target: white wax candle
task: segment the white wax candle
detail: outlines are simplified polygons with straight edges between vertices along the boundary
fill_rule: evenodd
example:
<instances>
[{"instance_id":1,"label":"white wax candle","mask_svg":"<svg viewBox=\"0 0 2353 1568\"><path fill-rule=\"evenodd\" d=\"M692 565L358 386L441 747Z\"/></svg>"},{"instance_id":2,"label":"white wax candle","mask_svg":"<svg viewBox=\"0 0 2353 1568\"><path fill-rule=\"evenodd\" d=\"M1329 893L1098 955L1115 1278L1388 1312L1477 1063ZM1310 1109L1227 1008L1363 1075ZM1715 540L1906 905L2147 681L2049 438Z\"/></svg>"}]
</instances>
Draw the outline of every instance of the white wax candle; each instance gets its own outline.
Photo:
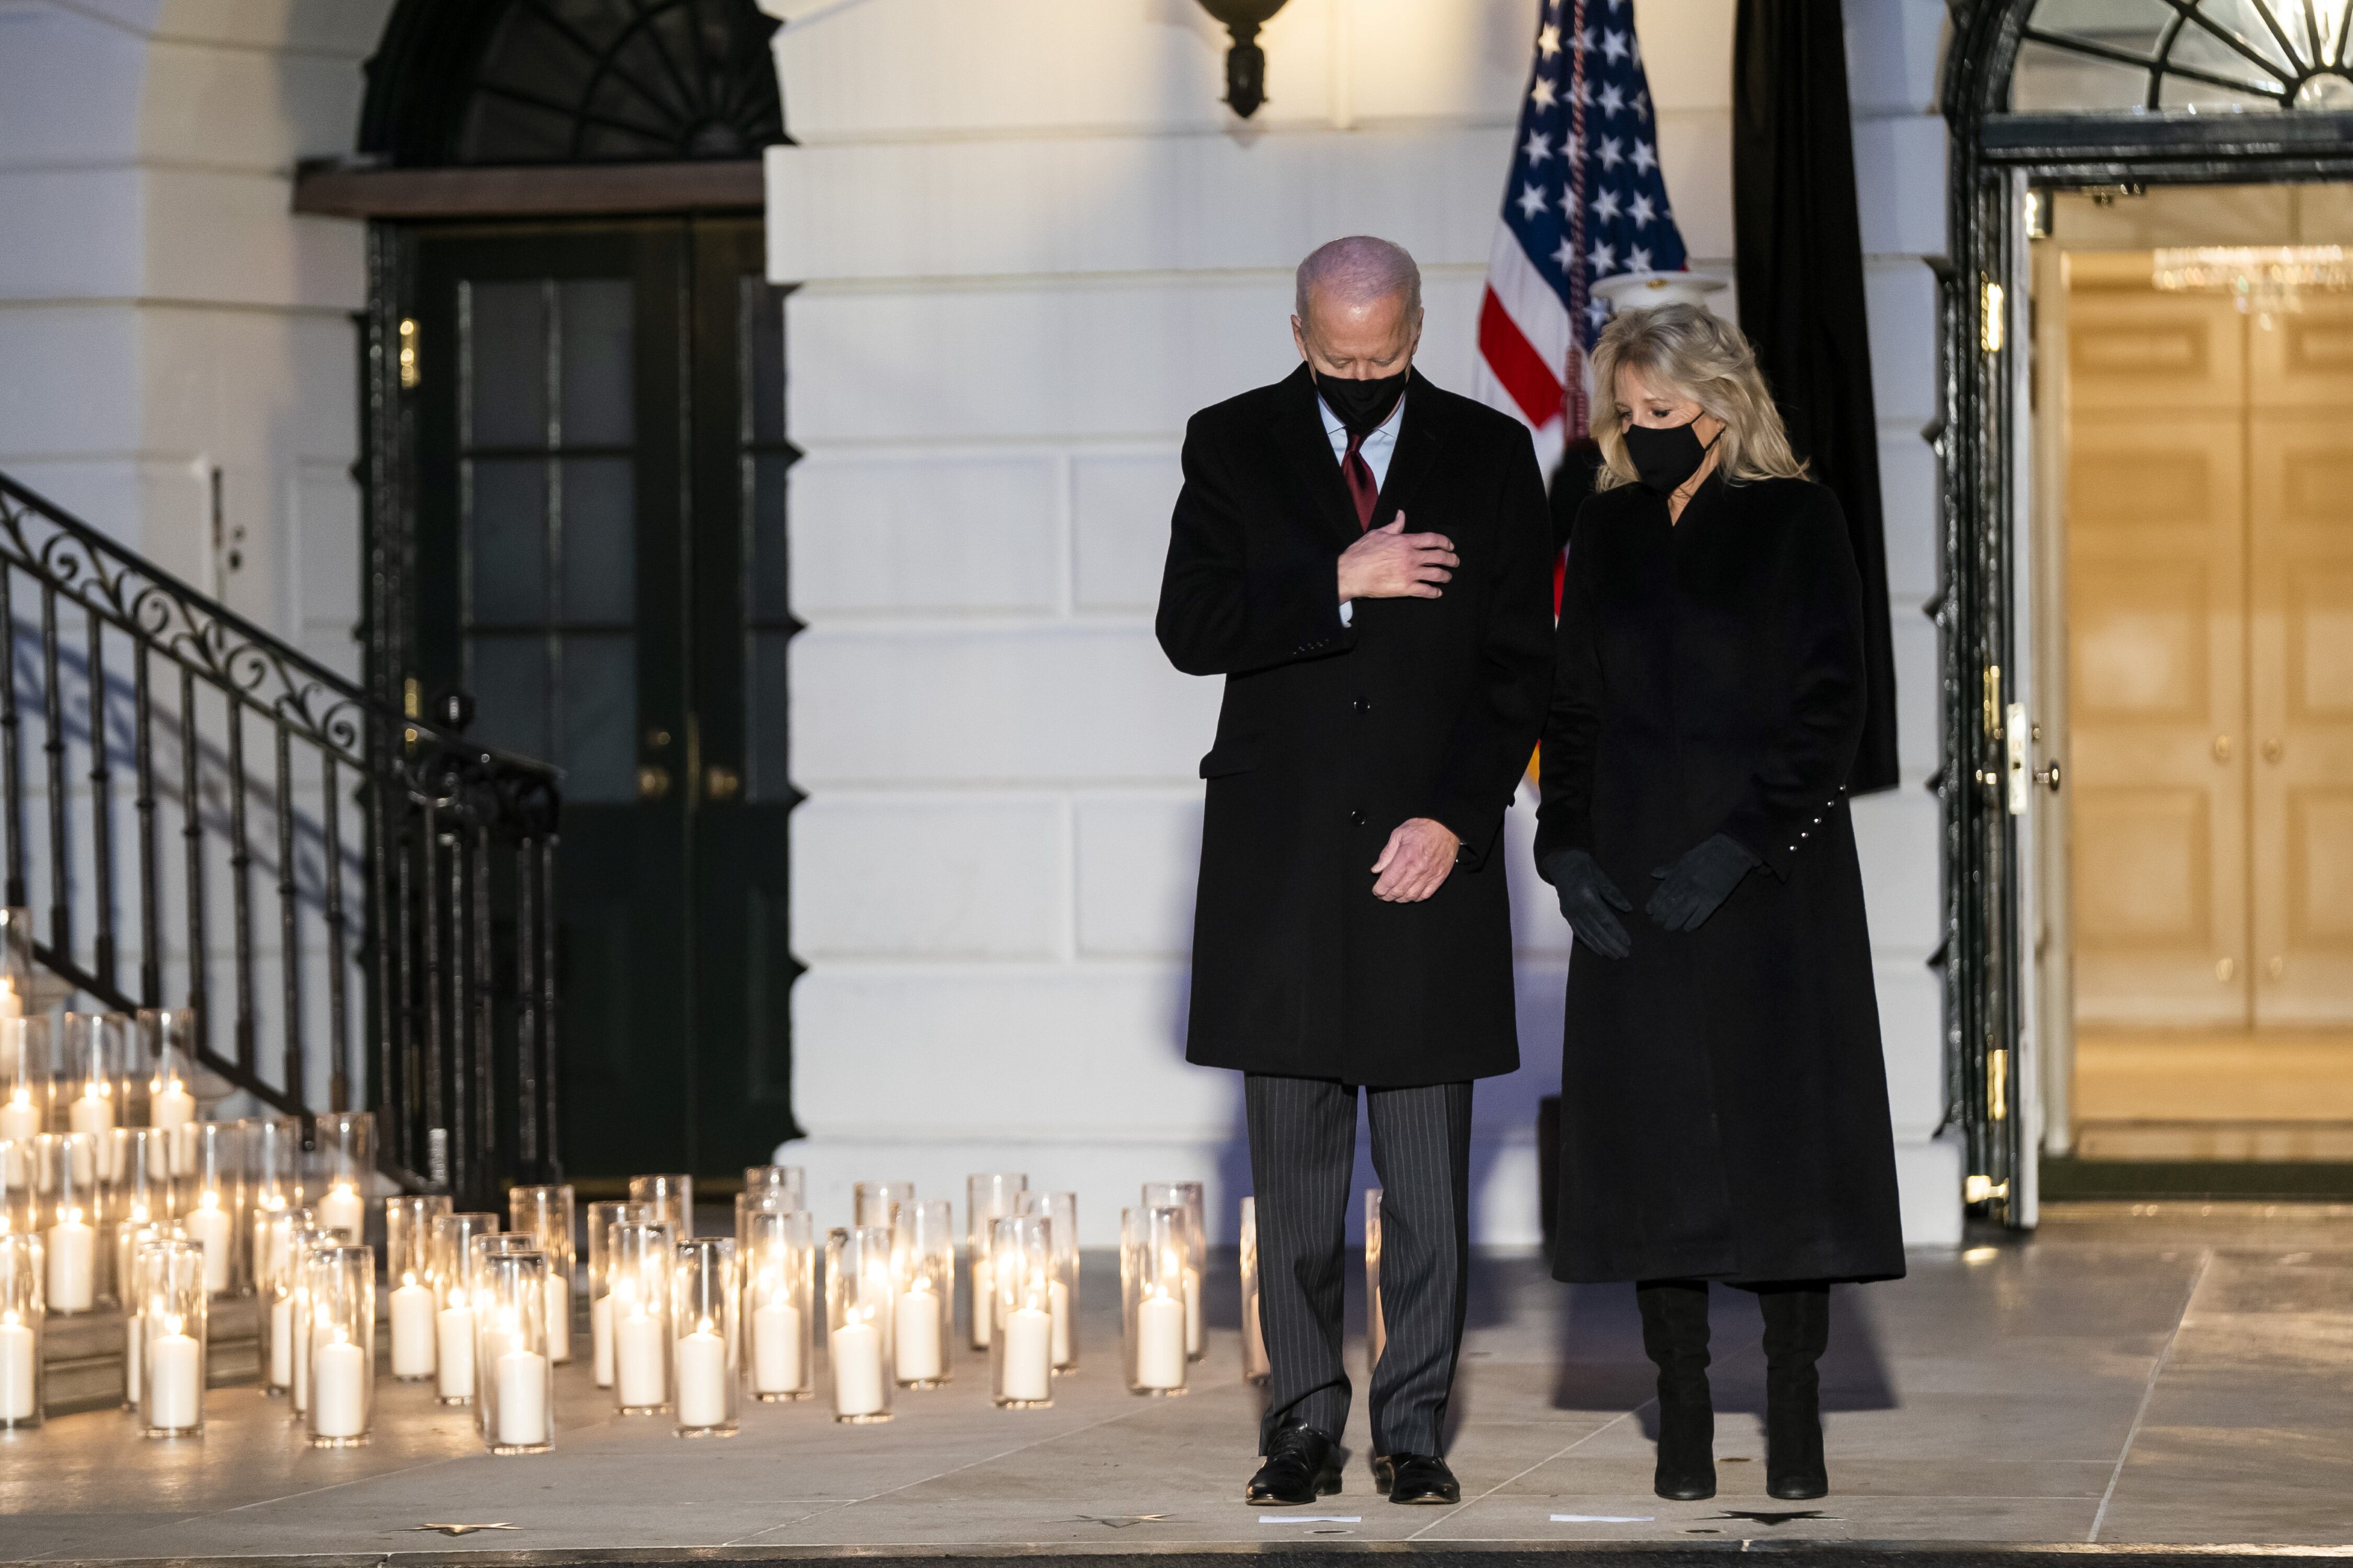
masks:
<instances>
[{"instance_id":1,"label":"white wax candle","mask_svg":"<svg viewBox=\"0 0 2353 1568\"><path fill-rule=\"evenodd\" d=\"M13 1313L0 1320L0 1419L15 1421L29 1419L35 1413L35 1385L36 1382L35 1333L31 1327L16 1321Z\"/></svg>"},{"instance_id":2,"label":"white wax candle","mask_svg":"<svg viewBox=\"0 0 2353 1568\"><path fill-rule=\"evenodd\" d=\"M418 1379L431 1375L436 1368L436 1322L432 1290L405 1276L405 1282L391 1289L388 1299L391 1346L391 1368L396 1378Z\"/></svg>"},{"instance_id":3,"label":"white wax candle","mask_svg":"<svg viewBox=\"0 0 2353 1568\"><path fill-rule=\"evenodd\" d=\"M31 1139L40 1131L41 1116L27 1094L17 1090L5 1104L0 1104L0 1141L16 1141Z\"/></svg>"},{"instance_id":4,"label":"white wax candle","mask_svg":"<svg viewBox=\"0 0 2353 1568\"><path fill-rule=\"evenodd\" d=\"M976 1348L985 1349L990 1346L995 1308L993 1260L985 1253L975 1257L972 1268L973 1281L972 1309L973 1343Z\"/></svg>"},{"instance_id":5,"label":"white wax candle","mask_svg":"<svg viewBox=\"0 0 2353 1568\"><path fill-rule=\"evenodd\" d=\"M499 1445L515 1447L536 1446L547 1442L548 1359L527 1349L510 1350L499 1357L496 1368L497 1422L496 1436Z\"/></svg>"},{"instance_id":6,"label":"white wax candle","mask_svg":"<svg viewBox=\"0 0 2353 1568\"><path fill-rule=\"evenodd\" d=\"M1144 1300L1137 1307L1136 1382L1143 1388L1172 1389L1185 1386L1187 1356L1185 1348L1186 1313L1183 1302L1162 1293Z\"/></svg>"},{"instance_id":7,"label":"white wax candle","mask_svg":"<svg viewBox=\"0 0 2353 1568\"><path fill-rule=\"evenodd\" d=\"M554 1363L565 1363L571 1360L572 1307L570 1281L559 1274L552 1274L547 1278L543 1298L545 1309L548 1355Z\"/></svg>"},{"instance_id":8,"label":"white wax candle","mask_svg":"<svg viewBox=\"0 0 2353 1568\"><path fill-rule=\"evenodd\" d=\"M114 1124L113 1105L111 1097L87 1091L71 1101L69 1110L69 1124L70 1132L100 1135L111 1131Z\"/></svg>"},{"instance_id":9,"label":"white wax candle","mask_svg":"<svg viewBox=\"0 0 2353 1568\"><path fill-rule=\"evenodd\" d=\"M185 1430L199 1425L203 1391L203 1370L200 1348L195 1337L181 1332L157 1335L147 1343L145 1423L150 1429Z\"/></svg>"},{"instance_id":10,"label":"white wax candle","mask_svg":"<svg viewBox=\"0 0 2353 1568\"><path fill-rule=\"evenodd\" d=\"M1016 1309L1002 1324L1005 1339L1002 1352L1000 1394L1008 1399L1040 1402L1050 1397L1052 1321L1050 1312L1034 1308Z\"/></svg>"},{"instance_id":11,"label":"white wax candle","mask_svg":"<svg viewBox=\"0 0 2353 1568\"><path fill-rule=\"evenodd\" d=\"M1197 1359L1203 1354L1205 1327L1202 1310L1201 1281L1198 1270L1188 1268L1184 1271L1184 1292L1186 1317L1186 1347L1188 1357Z\"/></svg>"},{"instance_id":12,"label":"white wax candle","mask_svg":"<svg viewBox=\"0 0 2353 1568\"><path fill-rule=\"evenodd\" d=\"M1069 1288L1058 1279L1050 1284L1050 1310L1052 1321L1052 1361L1055 1367L1068 1366L1075 1361Z\"/></svg>"},{"instance_id":13,"label":"white wax candle","mask_svg":"<svg viewBox=\"0 0 2353 1568\"><path fill-rule=\"evenodd\" d=\"M205 1285L208 1295L227 1292L231 1286L233 1222L229 1214L218 1205L215 1194L206 1193L199 1200L198 1206L189 1213L185 1222L189 1239L200 1245L204 1251Z\"/></svg>"},{"instance_id":14,"label":"white wax candle","mask_svg":"<svg viewBox=\"0 0 2353 1568\"><path fill-rule=\"evenodd\" d=\"M659 1318L643 1311L631 1311L618 1318L614 1324L614 1347L617 1404L627 1408L646 1408L666 1404L663 1382L664 1332Z\"/></svg>"},{"instance_id":15,"label":"white wax candle","mask_svg":"<svg viewBox=\"0 0 2353 1568\"><path fill-rule=\"evenodd\" d=\"M475 1321L471 1307L455 1301L439 1311L438 1321L438 1394L444 1400L470 1399L474 1394L475 1372Z\"/></svg>"},{"instance_id":16,"label":"white wax candle","mask_svg":"<svg viewBox=\"0 0 2353 1568\"><path fill-rule=\"evenodd\" d=\"M895 1330L896 1374L902 1381L937 1380L942 1376L944 1355L938 1296L928 1289L920 1287L900 1295L896 1305Z\"/></svg>"},{"instance_id":17,"label":"white wax candle","mask_svg":"<svg viewBox=\"0 0 2353 1568\"><path fill-rule=\"evenodd\" d=\"M95 1289L95 1231L77 1216L69 1216L52 1226L47 1234L47 1306L52 1311L73 1312L89 1310L93 1305Z\"/></svg>"},{"instance_id":18,"label":"white wax candle","mask_svg":"<svg viewBox=\"0 0 2353 1568\"><path fill-rule=\"evenodd\" d=\"M274 1300L269 1310L270 1356L269 1386L290 1390L294 1375L293 1316L291 1297L281 1296Z\"/></svg>"},{"instance_id":19,"label":"white wax candle","mask_svg":"<svg viewBox=\"0 0 2353 1568\"><path fill-rule=\"evenodd\" d=\"M364 1213L363 1201L357 1192L350 1184L337 1184L320 1198L317 1207L318 1223L322 1228L344 1231L352 1243L358 1243L364 1237Z\"/></svg>"},{"instance_id":20,"label":"white wax candle","mask_svg":"<svg viewBox=\"0 0 2353 1568\"><path fill-rule=\"evenodd\" d=\"M290 1402L291 1412L298 1416L307 1414L310 1401L309 1376L312 1353L311 1316L307 1295L301 1295L294 1299L290 1319L294 1332L291 1361L292 1379Z\"/></svg>"},{"instance_id":21,"label":"white wax candle","mask_svg":"<svg viewBox=\"0 0 2353 1568\"><path fill-rule=\"evenodd\" d=\"M370 1368L367 1357L359 1346L340 1338L318 1346L311 1374L311 1426L315 1436L347 1439L365 1433L366 1387ZM404 1289L422 1289L412 1285Z\"/></svg>"},{"instance_id":22,"label":"white wax candle","mask_svg":"<svg viewBox=\"0 0 2353 1568\"><path fill-rule=\"evenodd\" d=\"M142 1403L142 1370L144 1359L144 1335L143 1316L132 1312L124 1317L124 1358L126 1403L135 1410Z\"/></svg>"},{"instance_id":23,"label":"white wax candle","mask_svg":"<svg viewBox=\"0 0 2353 1568\"><path fill-rule=\"evenodd\" d=\"M800 1311L791 1302L777 1300L754 1310L753 1316L754 1392L767 1394L798 1392L803 1384Z\"/></svg>"},{"instance_id":24,"label":"white wax candle","mask_svg":"<svg viewBox=\"0 0 2353 1568\"><path fill-rule=\"evenodd\" d=\"M0 979L0 1017L20 1017L25 1016L24 1003L12 980Z\"/></svg>"},{"instance_id":25,"label":"white wax candle","mask_svg":"<svg viewBox=\"0 0 2353 1568\"><path fill-rule=\"evenodd\" d=\"M175 1078L154 1089L151 1095L151 1126L169 1130L185 1125L195 1121L195 1099Z\"/></svg>"},{"instance_id":26,"label":"white wax candle","mask_svg":"<svg viewBox=\"0 0 2353 1568\"><path fill-rule=\"evenodd\" d=\"M676 1341L677 1393L676 1403L678 1425L687 1428L717 1426L725 1423L727 1411L725 1343L721 1335L706 1327Z\"/></svg>"},{"instance_id":27,"label":"white wax candle","mask_svg":"<svg viewBox=\"0 0 2353 1568\"><path fill-rule=\"evenodd\" d=\"M591 1311L592 1347L592 1368L595 1385L598 1387L611 1387L615 1374L612 1338L612 1311L610 1295L594 1298Z\"/></svg>"},{"instance_id":28,"label":"white wax candle","mask_svg":"<svg viewBox=\"0 0 2353 1568\"><path fill-rule=\"evenodd\" d=\"M862 1415L881 1413L885 1407L882 1343L879 1330L871 1322L852 1321L833 1331L830 1338L836 1410L843 1415Z\"/></svg>"}]
</instances>

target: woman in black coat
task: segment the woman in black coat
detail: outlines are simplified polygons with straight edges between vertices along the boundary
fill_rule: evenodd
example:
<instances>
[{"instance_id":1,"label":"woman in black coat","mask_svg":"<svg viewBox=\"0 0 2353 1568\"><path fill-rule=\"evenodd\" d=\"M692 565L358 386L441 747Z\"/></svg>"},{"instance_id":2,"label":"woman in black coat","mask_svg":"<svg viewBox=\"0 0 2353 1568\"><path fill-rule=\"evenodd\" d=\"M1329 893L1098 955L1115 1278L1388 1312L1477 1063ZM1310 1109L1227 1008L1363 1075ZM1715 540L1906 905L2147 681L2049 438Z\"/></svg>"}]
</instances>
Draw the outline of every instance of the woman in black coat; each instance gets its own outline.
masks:
<instances>
[{"instance_id":1,"label":"woman in black coat","mask_svg":"<svg viewBox=\"0 0 2353 1568\"><path fill-rule=\"evenodd\" d=\"M1714 1495L1706 1282L1754 1290L1764 1307L1769 1491L1784 1499L1826 1492L1815 1363L1826 1345L1829 1283L1897 1278L1905 1267L1864 898L1844 787L1865 713L1861 589L1841 514L1830 490L1807 480L1738 330L1692 306L1672 305L1620 315L1597 345L1594 427L1605 465L1572 533L1557 637L1556 679L1543 745L1537 860L1577 937L1567 992L1557 1277L1567 1281L1633 1280L1662 1402L1657 1490L1670 1499Z\"/></svg>"}]
</instances>

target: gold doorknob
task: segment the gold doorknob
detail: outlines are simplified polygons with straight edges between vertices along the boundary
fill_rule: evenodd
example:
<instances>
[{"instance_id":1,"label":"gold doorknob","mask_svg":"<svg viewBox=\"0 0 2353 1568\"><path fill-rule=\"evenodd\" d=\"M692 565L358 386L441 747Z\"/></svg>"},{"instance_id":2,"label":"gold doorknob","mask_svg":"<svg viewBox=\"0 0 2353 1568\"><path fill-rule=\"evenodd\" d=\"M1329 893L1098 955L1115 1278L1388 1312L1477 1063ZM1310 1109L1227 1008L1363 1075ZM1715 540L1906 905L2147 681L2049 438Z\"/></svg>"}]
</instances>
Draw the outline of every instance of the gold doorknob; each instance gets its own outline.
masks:
<instances>
[{"instance_id":1,"label":"gold doorknob","mask_svg":"<svg viewBox=\"0 0 2353 1568\"><path fill-rule=\"evenodd\" d=\"M2217 735L2211 745L2214 760L2219 763L2228 763L2232 754L2232 741L2228 735Z\"/></svg>"},{"instance_id":2,"label":"gold doorknob","mask_svg":"<svg viewBox=\"0 0 2353 1568\"><path fill-rule=\"evenodd\" d=\"M656 764L640 765L637 772L637 794L640 800L655 801L664 798L671 788L671 776L668 768Z\"/></svg>"},{"instance_id":3,"label":"gold doorknob","mask_svg":"<svg viewBox=\"0 0 2353 1568\"><path fill-rule=\"evenodd\" d=\"M2261 751L2263 757L2267 763L2275 763L2280 762L2284 754L2284 742L2278 738L2268 738L2262 742Z\"/></svg>"},{"instance_id":4,"label":"gold doorknob","mask_svg":"<svg viewBox=\"0 0 2353 1568\"><path fill-rule=\"evenodd\" d=\"M2228 984L2234 979L2236 972L2235 958L2224 957L2216 962L2215 970L2218 981Z\"/></svg>"},{"instance_id":5,"label":"gold doorknob","mask_svg":"<svg viewBox=\"0 0 2353 1568\"><path fill-rule=\"evenodd\" d=\"M741 776L735 770L723 766L713 765L707 770L705 781L707 797L715 802L730 800L739 793L742 784Z\"/></svg>"}]
</instances>

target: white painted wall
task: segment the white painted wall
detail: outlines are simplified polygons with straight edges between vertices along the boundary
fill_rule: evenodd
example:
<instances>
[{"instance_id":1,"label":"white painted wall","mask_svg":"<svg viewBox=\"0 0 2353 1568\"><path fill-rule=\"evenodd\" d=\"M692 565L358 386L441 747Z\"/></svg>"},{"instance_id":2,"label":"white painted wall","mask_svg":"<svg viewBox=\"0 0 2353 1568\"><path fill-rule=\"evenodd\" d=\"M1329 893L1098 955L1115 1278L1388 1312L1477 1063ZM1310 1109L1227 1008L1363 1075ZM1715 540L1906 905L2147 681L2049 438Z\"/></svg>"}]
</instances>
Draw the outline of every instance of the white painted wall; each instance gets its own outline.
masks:
<instances>
[{"instance_id":1,"label":"white painted wall","mask_svg":"<svg viewBox=\"0 0 2353 1568\"><path fill-rule=\"evenodd\" d=\"M1221 107L1223 37L1192 0L765 0L788 21L776 46L794 145L768 154L770 276L797 284L787 321L792 434L809 454L792 477L793 590L808 630L793 647L795 882L797 1110L812 1136L780 1156L808 1165L819 1212L844 1213L854 1179L913 1179L925 1194L958 1196L969 1171L1024 1168L1036 1184L1079 1189L1089 1241L1107 1240L1139 1180L1203 1176L1220 1237L1249 1183L1235 1075L1186 1067L1181 1045L1200 784L1219 687L1170 670L1150 629L1184 420L1197 407L1288 373L1290 269L1322 239L1367 230L1405 243L1423 264L1430 311L1421 366L1443 385L1468 387L1475 314L1527 62L1536 0L1293 0L1265 30L1270 103L1247 125ZM1927 1244L1958 1238L1957 1163L1928 1137L1941 1113L1937 988L1925 964L1936 924L1933 635L1917 608L1934 588L1935 474L1918 433L1934 410L1933 296L1924 258L1943 247L1942 125L1930 111L1941 12L1935 0L1862 0L1850 29L1904 710L1905 788L1859 805L1911 1238ZM1514 819L1524 1070L1479 1087L1475 1215L1482 1241L1523 1245L1536 1237L1535 1100L1556 1084L1566 931L1525 862L1525 806ZM1730 272L1730 0L1650 0L1638 5L1670 190L1695 266Z\"/></svg>"}]
</instances>

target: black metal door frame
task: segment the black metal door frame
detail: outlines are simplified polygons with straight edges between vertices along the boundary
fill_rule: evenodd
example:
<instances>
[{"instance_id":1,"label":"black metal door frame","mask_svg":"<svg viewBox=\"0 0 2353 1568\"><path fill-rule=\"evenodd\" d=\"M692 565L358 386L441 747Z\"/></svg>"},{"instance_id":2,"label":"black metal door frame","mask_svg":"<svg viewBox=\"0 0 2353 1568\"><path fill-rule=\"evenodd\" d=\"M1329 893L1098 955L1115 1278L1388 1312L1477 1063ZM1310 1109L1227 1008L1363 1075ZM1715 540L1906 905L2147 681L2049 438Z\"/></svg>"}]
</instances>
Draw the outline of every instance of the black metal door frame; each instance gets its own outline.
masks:
<instances>
[{"instance_id":1,"label":"black metal door frame","mask_svg":"<svg viewBox=\"0 0 2353 1568\"><path fill-rule=\"evenodd\" d=\"M2009 114L2010 76L2033 0L1958 0L1947 45L1944 107L1950 130L1949 262L1939 273L1944 415L1936 437L1944 471L1943 586L1929 610L1941 633L1942 762L1933 784L1942 805L1945 907L1939 958L1944 971L1947 1118L1965 1133L1969 1212L2014 1226L2031 1225L2032 1168L2021 1036L2021 891L2018 834L2007 805L2009 755L2005 717L2018 665L2016 451L2028 436L2014 399L2015 356L2030 351L2010 318L2023 294L2021 195L2026 188L2353 181L2353 114L2315 112Z\"/></svg>"}]
</instances>

